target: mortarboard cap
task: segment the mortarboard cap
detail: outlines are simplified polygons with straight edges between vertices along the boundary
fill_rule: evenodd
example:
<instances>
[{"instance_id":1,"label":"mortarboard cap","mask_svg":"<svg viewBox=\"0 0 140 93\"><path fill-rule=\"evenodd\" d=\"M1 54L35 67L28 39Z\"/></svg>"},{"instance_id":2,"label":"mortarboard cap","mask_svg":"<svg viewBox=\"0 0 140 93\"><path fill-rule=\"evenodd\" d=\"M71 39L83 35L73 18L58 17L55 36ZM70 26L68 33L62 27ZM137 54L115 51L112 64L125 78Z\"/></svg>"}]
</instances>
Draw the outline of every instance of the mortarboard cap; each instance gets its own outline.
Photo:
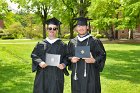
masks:
<instances>
[{"instance_id":1,"label":"mortarboard cap","mask_svg":"<svg viewBox=\"0 0 140 93\"><path fill-rule=\"evenodd\" d=\"M59 20L54 17L53 18L46 20L45 24L50 25L48 24L52 24L57 25L57 26L62 24Z\"/></svg>"},{"instance_id":2,"label":"mortarboard cap","mask_svg":"<svg viewBox=\"0 0 140 93\"><path fill-rule=\"evenodd\" d=\"M87 25L87 21L89 20L93 20L91 19L90 19L82 17L77 17L79 18L75 18L72 20L77 20L77 25Z\"/></svg>"}]
</instances>

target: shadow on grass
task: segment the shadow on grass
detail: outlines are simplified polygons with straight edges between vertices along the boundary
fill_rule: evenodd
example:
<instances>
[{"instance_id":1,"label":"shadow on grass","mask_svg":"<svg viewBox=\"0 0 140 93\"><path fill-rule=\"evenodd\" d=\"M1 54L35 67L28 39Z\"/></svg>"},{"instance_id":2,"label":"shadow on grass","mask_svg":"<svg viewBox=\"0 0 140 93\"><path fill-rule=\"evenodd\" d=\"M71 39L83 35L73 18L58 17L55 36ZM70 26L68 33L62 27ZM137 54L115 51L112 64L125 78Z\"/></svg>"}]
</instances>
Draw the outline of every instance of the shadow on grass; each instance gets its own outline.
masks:
<instances>
[{"instance_id":1,"label":"shadow on grass","mask_svg":"<svg viewBox=\"0 0 140 93\"><path fill-rule=\"evenodd\" d=\"M111 51L107 51L107 59L109 59L107 64L106 62L107 65L105 65L105 68L103 73L101 73L102 76L107 78L110 79L119 80L123 80L130 81L132 83L139 84L140 82L140 50L135 50L123 51L109 50ZM112 60L114 62L108 62Z\"/></svg>"},{"instance_id":2,"label":"shadow on grass","mask_svg":"<svg viewBox=\"0 0 140 93\"><path fill-rule=\"evenodd\" d=\"M26 65L24 64L14 64L16 65L12 64L11 65L7 64L9 65L5 64L1 64L5 62L2 60L0 60L0 93L32 93L33 80L34 79L30 76L27 75L32 72L29 72L29 69L26 69Z\"/></svg>"}]
</instances>

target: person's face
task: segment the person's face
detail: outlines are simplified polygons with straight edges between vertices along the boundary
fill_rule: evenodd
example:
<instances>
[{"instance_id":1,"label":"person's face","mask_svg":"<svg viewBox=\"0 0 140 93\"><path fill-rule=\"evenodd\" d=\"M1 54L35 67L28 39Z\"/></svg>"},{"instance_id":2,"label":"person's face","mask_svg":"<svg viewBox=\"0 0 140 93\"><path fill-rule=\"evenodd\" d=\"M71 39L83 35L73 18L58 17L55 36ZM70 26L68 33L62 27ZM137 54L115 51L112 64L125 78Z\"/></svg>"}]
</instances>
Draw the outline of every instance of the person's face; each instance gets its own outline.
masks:
<instances>
[{"instance_id":1,"label":"person's face","mask_svg":"<svg viewBox=\"0 0 140 93\"><path fill-rule=\"evenodd\" d=\"M48 36L51 37L56 37L56 34L58 30L58 27L56 25L50 24L49 24L47 28L48 32Z\"/></svg>"},{"instance_id":2,"label":"person's face","mask_svg":"<svg viewBox=\"0 0 140 93\"><path fill-rule=\"evenodd\" d=\"M77 25L76 29L79 35L85 35L87 32L87 26L86 25L80 26L82 25Z\"/></svg>"}]
</instances>

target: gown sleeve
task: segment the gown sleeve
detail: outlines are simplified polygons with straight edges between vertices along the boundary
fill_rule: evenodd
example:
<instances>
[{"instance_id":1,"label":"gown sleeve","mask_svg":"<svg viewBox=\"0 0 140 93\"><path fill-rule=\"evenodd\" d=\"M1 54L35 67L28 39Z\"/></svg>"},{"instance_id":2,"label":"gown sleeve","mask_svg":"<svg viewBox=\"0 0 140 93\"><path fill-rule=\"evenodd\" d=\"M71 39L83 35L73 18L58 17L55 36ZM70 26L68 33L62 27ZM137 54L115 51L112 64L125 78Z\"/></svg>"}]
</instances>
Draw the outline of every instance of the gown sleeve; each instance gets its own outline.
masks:
<instances>
[{"instance_id":1,"label":"gown sleeve","mask_svg":"<svg viewBox=\"0 0 140 93\"><path fill-rule=\"evenodd\" d=\"M106 52L104 47L102 43L99 39L96 39L95 42L96 48L95 46L96 54L95 61L96 59L95 63L97 66L100 72L102 72L103 69L105 64L106 58Z\"/></svg>"},{"instance_id":2,"label":"gown sleeve","mask_svg":"<svg viewBox=\"0 0 140 93\"><path fill-rule=\"evenodd\" d=\"M62 50L63 54L63 58L62 63L64 63L66 67L68 65L67 54L67 45L65 43L62 48L64 48Z\"/></svg>"},{"instance_id":3,"label":"gown sleeve","mask_svg":"<svg viewBox=\"0 0 140 93\"><path fill-rule=\"evenodd\" d=\"M40 56L41 52L40 50L42 47L40 46L43 46L38 43L33 50L31 54L32 62L32 72L35 72L36 71L39 64L39 63L43 61Z\"/></svg>"},{"instance_id":4,"label":"gown sleeve","mask_svg":"<svg viewBox=\"0 0 140 93\"><path fill-rule=\"evenodd\" d=\"M62 62L65 66L65 69L64 67L63 71L66 76L69 76L69 72L67 70L68 63L67 52L67 44L63 43L62 44L61 49L60 53L61 51L62 60L61 64Z\"/></svg>"},{"instance_id":5,"label":"gown sleeve","mask_svg":"<svg viewBox=\"0 0 140 93\"><path fill-rule=\"evenodd\" d=\"M74 56L73 44L70 40L68 43L67 50L67 52L68 56L67 54L68 58L68 70L72 70L72 64L70 58Z\"/></svg>"}]
</instances>

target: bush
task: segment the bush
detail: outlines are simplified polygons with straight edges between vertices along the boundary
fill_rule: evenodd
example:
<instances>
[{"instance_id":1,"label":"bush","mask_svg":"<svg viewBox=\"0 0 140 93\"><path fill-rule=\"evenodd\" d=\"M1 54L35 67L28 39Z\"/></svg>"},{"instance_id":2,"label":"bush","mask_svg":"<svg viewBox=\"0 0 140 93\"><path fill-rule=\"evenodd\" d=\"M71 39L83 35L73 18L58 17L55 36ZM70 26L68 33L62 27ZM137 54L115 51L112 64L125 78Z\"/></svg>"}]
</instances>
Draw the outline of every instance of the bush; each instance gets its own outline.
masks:
<instances>
[{"instance_id":1,"label":"bush","mask_svg":"<svg viewBox=\"0 0 140 93\"><path fill-rule=\"evenodd\" d=\"M5 39L14 39L14 37L12 36L3 36L0 38Z\"/></svg>"},{"instance_id":2,"label":"bush","mask_svg":"<svg viewBox=\"0 0 140 93\"><path fill-rule=\"evenodd\" d=\"M70 32L69 34L65 34L63 38L66 39L70 39ZM76 37L77 35L77 33L75 33L74 32L73 37Z\"/></svg>"},{"instance_id":3,"label":"bush","mask_svg":"<svg viewBox=\"0 0 140 93\"><path fill-rule=\"evenodd\" d=\"M4 30L0 29L0 33L3 33L3 31Z\"/></svg>"},{"instance_id":4,"label":"bush","mask_svg":"<svg viewBox=\"0 0 140 93\"><path fill-rule=\"evenodd\" d=\"M107 38L107 36L105 35L103 35L103 38Z\"/></svg>"},{"instance_id":5,"label":"bush","mask_svg":"<svg viewBox=\"0 0 140 93\"><path fill-rule=\"evenodd\" d=\"M29 39L36 38L42 38L42 34L43 30L42 32L42 26L40 25L33 25L31 30L31 27L26 27L25 30L26 34L25 35L26 38L31 38ZM46 34L47 34L47 33L46 32Z\"/></svg>"},{"instance_id":6,"label":"bush","mask_svg":"<svg viewBox=\"0 0 140 93\"><path fill-rule=\"evenodd\" d=\"M70 34L65 34L63 38L65 39L69 39L70 38Z\"/></svg>"},{"instance_id":7,"label":"bush","mask_svg":"<svg viewBox=\"0 0 140 93\"><path fill-rule=\"evenodd\" d=\"M8 37L6 35L6 38L11 38L15 37L13 38L20 38L24 37L24 32L25 34L23 26L19 23L17 22L13 23L15 24L10 25L8 29L5 29L5 33L12 34L9 36L8 34ZM12 36L11 37L11 35L12 35ZM4 38L5 38L5 37L4 36Z\"/></svg>"},{"instance_id":8,"label":"bush","mask_svg":"<svg viewBox=\"0 0 140 93\"><path fill-rule=\"evenodd\" d=\"M94 37L99 38L97 39L104 37L100 34L98 34Z\"/></svg>"},{"instance_id":9,"label":"bush","mask_svg":"<svg viewBox=\"0 0 140 93\"><path fill-rule=\"evenodd\" d=\"M91 35L95 37L97 34L97 32L91 32Z\"/></svg>"}]
</instances>

